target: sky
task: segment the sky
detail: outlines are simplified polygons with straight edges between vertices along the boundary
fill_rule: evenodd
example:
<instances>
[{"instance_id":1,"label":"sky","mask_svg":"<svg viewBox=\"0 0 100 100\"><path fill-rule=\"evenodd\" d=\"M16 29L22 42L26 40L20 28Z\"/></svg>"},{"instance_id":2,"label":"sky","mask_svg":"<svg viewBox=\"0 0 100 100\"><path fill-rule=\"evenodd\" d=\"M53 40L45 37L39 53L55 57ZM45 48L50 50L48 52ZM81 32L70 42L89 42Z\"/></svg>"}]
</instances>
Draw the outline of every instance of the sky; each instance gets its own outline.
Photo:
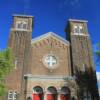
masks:
<instances>
[{"instance_id":1,"label":"sky","mask_svg":"<svg viewBox=\"0 0 100 100\"><path fill-rule=\"evenodd\" d=\"M11 26L12 24L12 16L15 14L21 14L30 15L34 16L34 22L33 33L32 37L34 38L50 31L54 32L64 38L66 37L66 33L64 31L65 27L67 23L68 19L78 19L87 20L88 22L88 30L91 37L93 48L94 52L96 49L96 45L99 41L100 43L100 0L0 0L0 49L3 49L7 47L8 40ZM99 87L100 89L100 66L96 66L96 69L99 81L98 80Z\"/></svg>"}]
</instances>

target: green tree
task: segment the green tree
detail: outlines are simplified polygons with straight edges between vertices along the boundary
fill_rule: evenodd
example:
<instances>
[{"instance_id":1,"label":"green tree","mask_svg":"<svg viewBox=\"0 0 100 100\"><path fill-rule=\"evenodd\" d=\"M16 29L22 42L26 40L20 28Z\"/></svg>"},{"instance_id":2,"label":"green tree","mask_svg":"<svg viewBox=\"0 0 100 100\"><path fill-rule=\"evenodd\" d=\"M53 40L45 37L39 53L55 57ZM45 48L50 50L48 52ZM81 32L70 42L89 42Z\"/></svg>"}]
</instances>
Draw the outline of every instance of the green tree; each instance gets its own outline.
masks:
<instances>
[{"instance_id":1,"label":"green tree","mask_svg":"<svg viewBox=\"0 0 100 100\"><path fill-rule=\"evenodd\" d=\"M5 85L5 79L6 75L10 72L13 67L13 59L12 50L10 48L6 48L8 49L2 50L0 52L0 95L1 97L4 93L5 95L6 90Z\"/></svg>"}]
</instances>

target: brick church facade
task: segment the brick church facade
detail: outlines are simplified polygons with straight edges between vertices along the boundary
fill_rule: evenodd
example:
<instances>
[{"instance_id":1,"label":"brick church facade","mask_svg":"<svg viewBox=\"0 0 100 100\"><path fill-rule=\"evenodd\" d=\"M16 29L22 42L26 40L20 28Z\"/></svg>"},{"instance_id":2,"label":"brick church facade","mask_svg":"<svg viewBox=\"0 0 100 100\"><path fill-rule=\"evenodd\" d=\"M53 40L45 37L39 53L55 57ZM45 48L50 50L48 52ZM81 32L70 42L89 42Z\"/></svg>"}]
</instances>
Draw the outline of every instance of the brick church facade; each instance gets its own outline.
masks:
<instances>
[{"instance_id":1,"label":"brick church facade","mask_svg":"<svg viewBox=\"0 0 100 100\"><path fill-rule=\"evenodd\" d=\"M99 100L97 83L95 67L94 68L92 53L91 43L90 36L88 32L87 23L87 21L81 20L74 20L72 19L68 20L67 27L66 25L65 31L67 35L67 38L65 39L61 37L55 33L51 32L49 32L40 36L36 38L32 39L32 34L34 18L33 16L19 15L14 15L13 17L13 21L10 33L9 42L9 47L12 48L14 56L14 68L7 77L6 80L6 86L8 90L7 96L1 97L5 100Z\"/></svg>"}]
</instances>

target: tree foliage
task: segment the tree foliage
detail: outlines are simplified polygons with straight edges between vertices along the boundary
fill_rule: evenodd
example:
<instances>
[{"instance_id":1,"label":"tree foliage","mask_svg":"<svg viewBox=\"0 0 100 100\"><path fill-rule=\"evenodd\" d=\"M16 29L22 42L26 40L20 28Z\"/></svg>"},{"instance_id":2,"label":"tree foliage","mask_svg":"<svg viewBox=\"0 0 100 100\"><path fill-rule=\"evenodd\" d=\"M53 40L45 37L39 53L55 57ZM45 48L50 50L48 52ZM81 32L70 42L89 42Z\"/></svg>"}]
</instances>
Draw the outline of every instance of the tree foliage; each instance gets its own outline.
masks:
<instances>
[{"instance_id":1,"label":"tree foliage","mask_svg":"<svg viewBox=\"0 0 100 100\"><path fill-rule=\"evenodd\" d=\"M5 79L6 75L10 72L13 66L13 59L12 50L9 48L6 49L1 51L0 52L0 96L1 96L6 92L5 85Z\"/></svg>"}]
</instances>

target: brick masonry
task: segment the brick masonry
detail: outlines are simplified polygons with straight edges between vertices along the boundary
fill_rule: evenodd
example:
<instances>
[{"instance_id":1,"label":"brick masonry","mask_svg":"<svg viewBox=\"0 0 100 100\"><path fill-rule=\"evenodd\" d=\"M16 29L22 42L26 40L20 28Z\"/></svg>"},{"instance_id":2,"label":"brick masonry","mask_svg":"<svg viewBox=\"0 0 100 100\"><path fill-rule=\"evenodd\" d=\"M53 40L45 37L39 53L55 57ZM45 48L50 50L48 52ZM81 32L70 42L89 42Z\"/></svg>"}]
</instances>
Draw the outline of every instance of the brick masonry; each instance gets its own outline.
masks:
<instances>
[{"instance_id":1,"label":"brick masonry","mask_svg":"<svg viewBox=\"0 0 100 100\"><path fill-rule=\"evenodd\" d=\"M12 48L15 59L15 63L17 60L15 67L6 78L6 84L8 91L10 90L17 91L18 95L18 100L27 100L28 96L32 98L33 90L34 86L40 86L43 90L45 96L46 96L48 87L53 86L56 88L58 94L60 95L60 91L63 86L68 87L70 90L70 98L74 98L75 100L79 100L82 98L80 92L81 92L80 87L84 85L83 84L78 84L76 79L78 79L82 83L81 79L77 75L78 72L84 72L83 68L83 64L85 65L88 70L89 75L93 72L92 76L91 74L91 80L93 77L94 81L94 85L93 83L89 89L86 84L83 88L84 91L84 88L91 93L93 99L90 100L98 100L98 96L97 85L95 70L93 62L92 51L90 40L90 37L88 33L87 27L87 23L84 21L74 20L70 20L66 29L69 38L68 41L64 39L60 38L56 35L54 36L55 33L51 32L47 33L47 35L43 37L36 40L32 40L32 28L34 20L34 17L30 16L26 16L16 15L13 18L13 23L10 34L9 43L9 47ZM44 64L44 60L47 55L53 55L56 57L57 61L57 65L55 69L50 69ZM76 35L75 36L73 26L76 25L81 25L84 29L84 34L80 35ZM16 28L17 22L21 22L19 21L25 21L27 24L27 30L21 30ZM95 87L92 92L89 90L93 86ZM7 96L5 96L5 100L7 100ZM58 96L58 100L60 100L59 98ZM84 77L79 76L82 78ZM46 100L46 98L43 99ZM95 91L96 93L93 92Z\"/></svg>"}]
</instances>

